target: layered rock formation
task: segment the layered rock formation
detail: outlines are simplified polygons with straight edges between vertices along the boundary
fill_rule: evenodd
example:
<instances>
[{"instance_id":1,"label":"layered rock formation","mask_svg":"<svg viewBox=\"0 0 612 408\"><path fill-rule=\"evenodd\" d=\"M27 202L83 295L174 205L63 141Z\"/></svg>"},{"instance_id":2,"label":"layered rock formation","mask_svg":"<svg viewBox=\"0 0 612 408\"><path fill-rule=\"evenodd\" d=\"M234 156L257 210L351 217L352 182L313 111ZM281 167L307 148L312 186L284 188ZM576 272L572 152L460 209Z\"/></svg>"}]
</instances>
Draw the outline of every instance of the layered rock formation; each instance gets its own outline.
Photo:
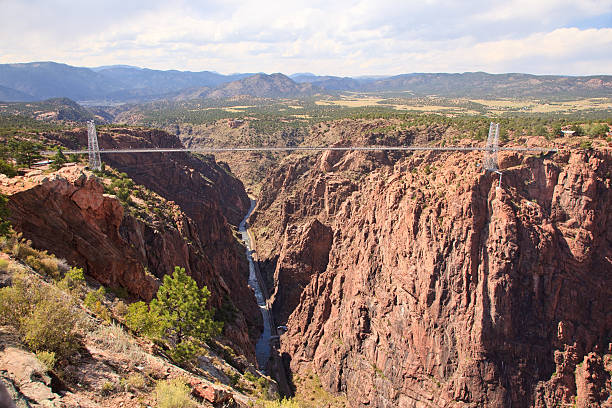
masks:
<instances>
[{"instance_id":1,"label":"layered rock formation","mask_svg":"<svg viewBox=\"0 0 612 408\"><path fill-rule=\"evenodd\" d=\"M226 336L234 342L238 351L254 360L254 344L261 331L262 321L252 292L248 285L248 269L243 248L234 235L233 229L247 211L250 203L241 183L211 157L196 158L186 154L153 154L104 155L103 161L126 173L138 184L143 185L179 206L174 225L161 228L142 222L126 213L117 199L103 195L103 186L94 178L77 176L71 179L61 176L43 181L10 197L13 225L38 248L46 249L71 262L84 267L85 271L105 285L127 288L131 293L148 300L155 294L161 277L173 270L175 265L183 267L201 285L207 285L212 293L210 302L215 308L228 310L235 318L233 323L226 324ZM178 139L162 131L131 129L115 129L100 133L99 142L101 149L139 147L179 147ZM82 130L55 136L68 146L74 147L86 141L86 133Z\"/></svg>"},{"instance_id":2,"label":"layered rock formation","mask_svg":"<svg viewBox=\"0 0 612 408\"><path fill-rule=\"evenodd\" d=\"M137 241L128 241L128 237L121 235L131 229L134 236L137 230L143 235L144 226L133 218L124 214L124 209L118 199L104 194L103 185L95 178L84 174L81 167L74 166L62 169L53 175L31 174L25 177L23 181L15 179L2 179L2 191L9 194L10 219L15 230L22 233L25 238L30 239L35 247L48 250L76 265L82 266L87 273L105 285L112 288L125 288L131 293L149 301L155 294L159 285L159 278L145 272L145 268L148 264L147 253L155 248L153 243L144 246L144 238ZM160 235L157 245L158 249L169 244L168 238ZM25 184L21 190L19 184Z\"/></svg>"},{"instance_id":3,"label":"layered rock formation","mask_svg":"<svg viewBox=\"0 0 612 408\"><path fill-rule=\"evenodd\" d=\"M261 261L276 291L271 300L281 323L287 319L289 331L281 337L281 347L294 373L315 372L329 391L346 393L355 407L472 406L551 406L577 402L583 406L612 403L610 392L612 300L612 154L608 151L565 151L548 158L504 153L500 160L505 173L500 188L497 176L485 173L476 165L482 159L478 153L435 153L395 156L378 153L332 153L290 160L269 176L252 220Z\"/></svg>"}]
</instances>

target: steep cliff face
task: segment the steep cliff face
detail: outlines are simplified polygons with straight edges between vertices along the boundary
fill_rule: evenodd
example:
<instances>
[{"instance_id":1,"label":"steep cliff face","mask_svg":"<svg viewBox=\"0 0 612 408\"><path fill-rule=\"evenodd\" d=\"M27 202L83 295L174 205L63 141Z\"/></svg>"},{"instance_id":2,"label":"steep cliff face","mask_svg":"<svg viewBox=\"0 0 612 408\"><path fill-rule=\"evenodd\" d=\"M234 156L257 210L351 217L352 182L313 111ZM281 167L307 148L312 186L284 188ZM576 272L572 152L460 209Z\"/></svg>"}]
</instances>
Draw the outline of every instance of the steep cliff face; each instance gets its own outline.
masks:
<instances>
[{"instance_id":1,"label":"steep cliff face","mask_svg":"<svg viewBox=\"0 0 612 408\"><path fill-rule=\"evenodd\" d=\"M15 229L31 240L36 247L48 250L72 263L83 267L86 273L110 288L125 288L131 293L148 301L154 296L160 283L160 279L177 265L185 267L200 285L207 285L211 292L211 303L215 308L228 307L227 302L239 294L247 299L234 303L248 306L251 294L238 265L231 265L226 269L220 269L209 256L210 252L206 247L206 240L220 237L201 236L195 222L176 207L174 225L158 228L127 214L117 198L103 194L103 186L96 177L86 176L80 167L69 167L50 175L38 175L21 180L4 179L1 187L4 192L10 194L11 221ZM238 312L234 321L226 324L225 334L233 342L236 349L252 359L253 355L252 341L256 339L257 329L262 322L250 313ZM217 247L214 256L225 256L227 262L240 260L240 253L232 246L222 249ZM235 269L238 273L231 275Z\"/></svg>"},{"instance_id":2,"label":"steep cliff face","mask_svg":"<svg viewBox=\"0 0 612 408\"><path fill-rule=\"evenodd\" d=\"M232 232L250 208L250 201L241 182L229 172L229 168L222 163L217 163L213 156L195 156L185 153L102 154L102 160L130 177L136 183L144 186L168 200L175 202L191 221L186 228L190 229L190 236L199 238L191 241L198 247L197 256L189 257L189 261L182 266L201 284L214 288L222 284L232 291L226 290L212 301L218 309L224 300L226 304L233 303L245 317L251 342L255 343L262 329L261 317L253 294L248 285L248 265L244 256L244 249ZM134 128L103 128L98 130L99 148L106 150L119 148L150 147L182 147L180 139L161 130ZM55 136L66 146L74 147L87 145L87 132L80 129ZM169 248L161 252L160 256L172 258L175 248ZM152 272L159 276L167 271ZM236 333L236 338L245 337Z\"/></svg>"},{"instance_id":3,"label":"steep cliff face","mask_svg":"<svg viewBox=\"0 0 612 408\"><path fill-rule=\"evenodd\" d=\"M46 249L74 264L82 266L87 273L104 284L112 288L125 287L129 292L145 299L152 299L160 282L155 276L145 273L147 246L136 247L123 237L120 230L125 228L126 224L132 226L138 223L132 218L124 214L124 210L119 200L111 196L104 195L104 187L93 177L89 177L82 172L82 168L74 166L63 169L52 175L36 175L26 176L23 181L3 178L2 183L2 193L9 193L10 220L16 231L20 232L38 248Z\"/></svg>"},{"instance_id":4,"label":"steep cliff face","mask_svg":"<svg viewBox=\"0 0 612 408\"><path fill-rule=\"evenodd\" d=\"M248 265L244 256L244 249L233 235L231 222L238 222L247 197L241 184L211 159L201 161L186 155L175 157L155 154L151 157L118 156L115 161L104 159L131 175L136 182L144 185L176 203L165 201L159 205L176 207L172 225L161 226L144 222L128 214L116 198L104 195L103 185L93 177L81 175L80 169L68 168L51 177L39 176L29 187L10 192L11 219L16 230L32 241L35 247L45 249L84 268L87 273L105 285L116 288L125 287L133 294L147 300L153 297L163 275L172 272L175 265L183 267L199 284L208 286L212 294L210 302L216 309L232 310L237 307L234 320L225 324L225 333L238 351L254 361L254 344L261 330L262 322L253 294L248 285ZM100 144L107 147L111 142L123 147L139 142L138 138L163 146L167 143L173 143L173 138L162 132L155 131L139 133L128 129L125 134L105 135L100 138Z\"/></svg>"},{"instance_id":5,"label":"steep cliff face","mask_svg":"<svg viewBox=\"0 0 612 408\"><path fill-rule=\"evenodd\" d=\"M479 154L417 154L404 157L358 153L343 154L331 153L289 161L269 178L253 221L260 258L276 285L275 309L281 318L288 315L288 332L281 337L281 348L295 373L316 372L329 390L347 393L354 406L397 407L430 406L551 406L564 403L610 403L610 364L612 319L612 194L611 190L612 154L608 151L562 152L550 158L505 154L500 159L505 174L499 189L497 176L484 173L475 164L482 160Z\"/></svg>"}]
</instances>

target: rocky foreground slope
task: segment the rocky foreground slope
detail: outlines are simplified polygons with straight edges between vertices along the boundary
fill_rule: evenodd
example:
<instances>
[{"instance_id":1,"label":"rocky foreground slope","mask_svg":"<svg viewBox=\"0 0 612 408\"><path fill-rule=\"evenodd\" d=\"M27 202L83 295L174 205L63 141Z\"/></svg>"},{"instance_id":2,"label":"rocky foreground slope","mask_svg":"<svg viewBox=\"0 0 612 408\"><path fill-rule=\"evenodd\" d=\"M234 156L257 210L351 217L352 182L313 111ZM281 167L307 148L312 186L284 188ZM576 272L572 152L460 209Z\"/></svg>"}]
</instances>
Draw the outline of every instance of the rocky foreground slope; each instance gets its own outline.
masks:
<instances>
[{"instance_id":1,"label":"rocky foreground slope","mask_svg":"<svg viewBox=\"0 0 612 408\"><path fill-rule=\"evenodd\" d=\"M259 257L273 290L271 302L279 324L287 322L288 332L281 337L281 349L294 374L317 373L327 390L345 393L355 407L519 406L602 405L611 404L612 334L612 153L609 149L585 151L576 148L545 157L505 153L499 158L504 174L501 187L497 176L481 171L481 154L432 153L408 155L333 152L290 159L270 175L263 188L257 210L251 219L257 242ZM376 124L357 122L342 125L353 143L365 143ZM395 134L387 143L410 143L440 129L423 129Z\"/></svg>"}]
</instances>

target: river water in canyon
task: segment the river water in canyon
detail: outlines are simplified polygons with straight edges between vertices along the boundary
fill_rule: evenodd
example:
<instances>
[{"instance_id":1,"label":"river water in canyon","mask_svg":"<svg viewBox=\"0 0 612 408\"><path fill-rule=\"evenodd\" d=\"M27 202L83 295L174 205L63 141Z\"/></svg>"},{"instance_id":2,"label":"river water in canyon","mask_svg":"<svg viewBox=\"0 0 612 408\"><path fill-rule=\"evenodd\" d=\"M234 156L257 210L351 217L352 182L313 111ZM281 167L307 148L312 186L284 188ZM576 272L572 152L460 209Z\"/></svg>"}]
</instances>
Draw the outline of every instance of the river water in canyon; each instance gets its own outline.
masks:
<instances>
[{"instance_id":1,"label":"river water in canyon","mask_svg":"<svg viewBox=\"0 0 612 408\"><path fill-rule=\"evenodd\" d=\"M263 318L264 329L256 345L256 357L260 370L264 371L267 363L270 357L271 318L271 316L262 289L262 282L259 281L259 274L257 273L255 264L252 257L253 247L247 227L247 220L255 208L256 201L251 199L251 206L246 216L241 222L239 226L239 230L242 239L246 247L246 254L249 264L249 273L248 284L254 291L255 297Z\"/></svg>"}]
</instances>

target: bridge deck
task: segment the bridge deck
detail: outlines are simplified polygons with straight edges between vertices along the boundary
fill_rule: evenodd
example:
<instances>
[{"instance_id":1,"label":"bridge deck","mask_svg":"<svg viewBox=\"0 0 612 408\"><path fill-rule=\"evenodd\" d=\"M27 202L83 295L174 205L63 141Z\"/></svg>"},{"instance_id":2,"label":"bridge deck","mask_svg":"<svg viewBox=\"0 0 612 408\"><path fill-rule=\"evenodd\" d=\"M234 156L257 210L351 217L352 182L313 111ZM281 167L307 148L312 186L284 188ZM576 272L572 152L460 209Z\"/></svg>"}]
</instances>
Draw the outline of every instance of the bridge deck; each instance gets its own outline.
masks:
<instances>
[{"instance_id":1,"label":"bridge deck","mask_svg":"<svg viewBox=\"0 0 612 408\"><path fill-rule=\"evenodd\" d=\"M190 152L201 153L244 152L254 152L258 151L277 152L302 151L463 151L490 151L492 148L484 147L462 147L456 146L440 147L418 146L360 146L340 147L318 146L295 146L291 147L208 147L186 148L145 148L123 149L110 149L106 150L100 149L100 154L152 153ZM557 148L525 147L498 147L496 151L532 152L537 153L558 152ZM64 150L63 154L87 154L89 150ZM45 151L44 154L54 154L56 151Z\"/></svg>"}]
</instances>

